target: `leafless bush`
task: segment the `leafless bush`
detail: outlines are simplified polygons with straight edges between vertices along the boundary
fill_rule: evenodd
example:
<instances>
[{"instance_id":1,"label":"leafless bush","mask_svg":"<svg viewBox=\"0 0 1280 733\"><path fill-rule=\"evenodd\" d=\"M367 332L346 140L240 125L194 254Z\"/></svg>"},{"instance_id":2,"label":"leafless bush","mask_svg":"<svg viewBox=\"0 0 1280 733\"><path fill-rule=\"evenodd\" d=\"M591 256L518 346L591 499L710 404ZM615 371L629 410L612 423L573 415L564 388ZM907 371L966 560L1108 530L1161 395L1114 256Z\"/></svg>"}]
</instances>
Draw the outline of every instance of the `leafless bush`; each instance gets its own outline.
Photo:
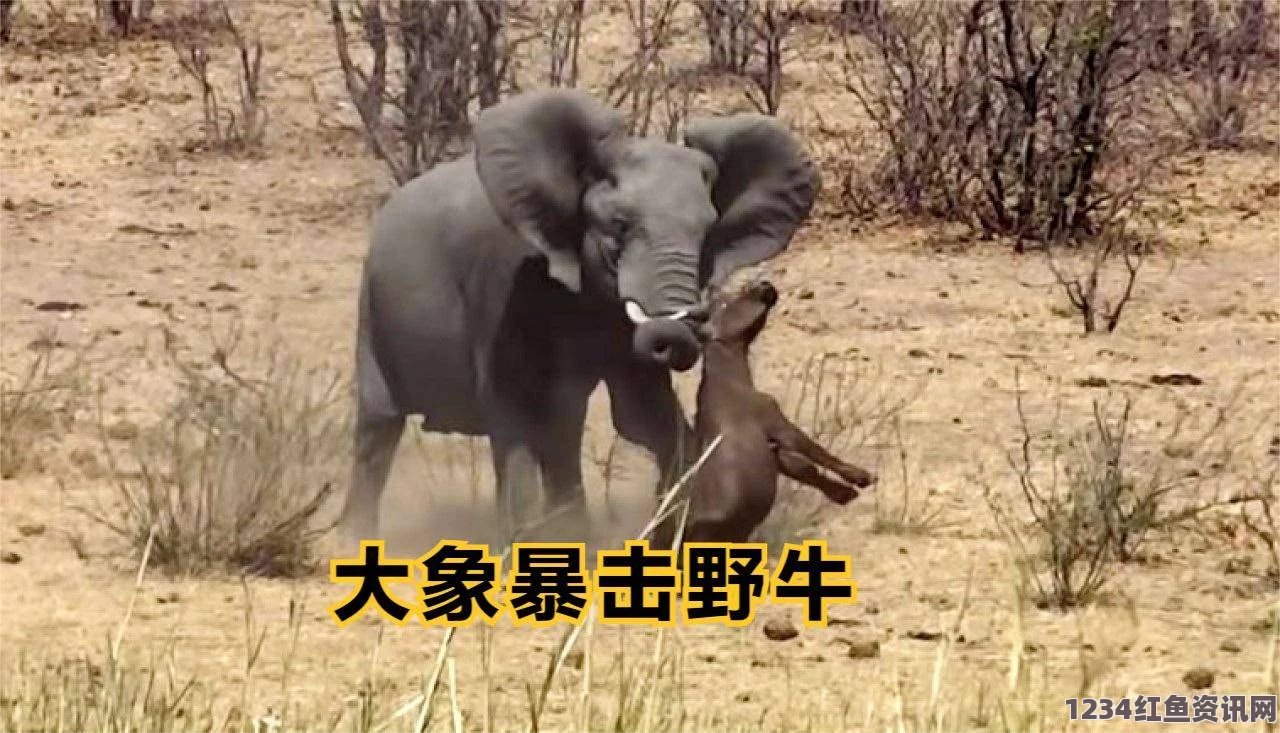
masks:
<instances>
[{"instance_id":1,"label":"leafless bush","mask_svg":"<svg viewBox=\"0 0 1280 733\"><path fill-rule=\"evenodd\" d=\"M1215 408L1199 410L1177 402L1169 429L1144 449L1134 437L1133 400L1124 394L1093 401L1090 417L1083 425L1063 432L1061 404L1056 405L1048 431L1036 430L1030 423L1019 381L1016 400L1020 438L1017 448L1008 454L1023 512L1014 511L1003 497L988 484L983 493L997 523L1012 544L1023 571L1044 604L1067 608L1089 603L1113 578L1120 563L1136 560L1151 533L1176 528L1213 509L1258 501L1253 492L1205 494L1205 488L1225 478L1231 461L1256 433L1254 425L1240 421L1240 413L1249 397L1244 383Z\"/></svg>"},{"instance_id":2,"label":"leafless bush","mask_svg":"<svg viewBox=\"0 0 1280 733\"><path fill-rule=\"evenodd\" d=\"M933 489L921 490L912 474L911 458L908 443L903 434L900 413L892 416L890 436L896 461L894 466L882 476L872 493L876 515L871 530L878 533L916 535L932 532L945 524L943 513L945 508L936 501L936 493ZM890 486L898 489L895 496Z\"/></svg>"},{"instance_id":3,"label":"leafless bush","mask_svg":"<svg viewBox=\"0 0 1280 733\"><path fill-rule=\"evenodd\" d=\"M387 165L397 184L407 182L438 162L455 158L466 149L475 112L498 102L507 88L512 46L507 40L508 3L504 0L477 3L460 0L367 0L346 4L330 0L330 14L337 52L349 93L360 116L370 150ZM363 27L363 39L372 58L368 70L361 69L353 58L346 28L348 12Z\"/></svg>"},{"instance_id":4,"label":"leafless bush","mask_svg":"<svg viewBox=\"0 0 1280 733\"><path fill-rule=\"evenodd\" d=\"M852 31L857 32L864 24L873 23L882 10L883 4L882 0L841 0L839 7L839 15L840 21L846 31Z\"/></svg>"},{"instance_id":5,"label":"leafless bush","mask_svg":"<svg viewBox=\"0 0 1280 733\"><path fill-rule=\"evenodd\" d=\"M1100 325L1108 333L1115 331L1132 295L1148 246L1119 224L1115 224L1099 235L1070 248L1049 245L1042 248L1050 271L1080 318L1084 333L1098 332Z\"/></svg>"},{"instance_id":6,"label":"leafless bush","mask_svg":"<svg viewBox=\"0 0 1280 733\"><path fill-rule=\"evenodd\" d=\"M181 67L198 85L202 108L202 124L204 141L211 149L228 152L254 151L261 147L269 116L263 102L261 81L262 73L263 45L255 32L248 30L234 18L228 4L222 1L212 8L204 7L217 21L211 24L194 23L173 35L171 42ZM239 109L225 104L226 94L215 79L217 64L214 35L224 31L234 43L235 56L234 77Z\"/></svg>"},{"instance_id":7,"label":"leafless bush","mask_svg":"<svg viewBox=\"0 0 1280 733\"><path fill-rule=\"evenodd\" d=\"M1096 219L1100 211L1125 211L1140 191L1110 182L1112 172L1127 165L1149 166L1160 158L1141 129L1143 104L1137 85L1146 68L1138 43L1147 25L1139 3L1090 0L1079 2L1020 3L1009 0L970 0L964 3L932 2L897 4L881 8L856 36L845 32L845 82L881 134L887 149L867 187L882 189L892 205L905 211L963 221L987 234L1013 236L1020 248L1024 240L1059 242L1095 235L1103 225Z\"/></svg>"},{"instance_id":8,"label":"leafless bush","mask_svg":"<svg viewBox=\"0 0 1280 733\"><path fill-rule=\"evenodd\" d=\"M565 0L560 2L540 4L540 29L547 39L547 85L553 87L577 87L579 74L579 61L582 37L582 25L585 13L586 0Z\"/></svg>"},{"instance_id":9,"label":"leafless bush","mask_svg":"<svg viewBox=\"0 0 1280 733\"><path fill-rule=\"evenodd\" d=\"M834 354L821 354L808 359L788 373L779 403L792 421L835 455L848 458L851 453L868 448L891 428L897 417L922 394L923 382L905 391L893 387L890 379L874 367L862 364L857 358ZM756 531L756 538L774 548L812 536L822 522L823 516L832 513L833 505L819 492L781 476L775 508Z\"/></svg>"},{"instance_id":10,"label":"leafless bush","mask_svg":"<svg viewBox=\"0 0 1280 733\"><path fill-rule=\"evenodd\" d=\"M675 141L680 128L687 116L693 91L691 75L672 66L665 55L682 34L678 16L681 0L625 0L624 5L634 45L621 69L611 73L604 95L608 102L626 113L631 134L641 136L657 133L669 141Z\"/></svg>"},{"instance_id":11,"label":"leafless bush","mask_svg":"<svg viewBox=\"0 0 1280 733\"><path fill-rule=\"evenodd\" d=\"M44 440L70 429L76 411L86 396L85 349L63 350L52 336L43 336L32 344L34 355L25 369L18 375L6 375L0 386L0 477L11 478L39 465Z\"/></svg>"},{"instance_id":12,"label":"leafless bush","mask_svg":"<svg viewBox=\"0 0 1280 733\"><path fill-rule=\"evenodd\" d=\"M789 47L788 40L792 32L806 17L808 3L804 0L697 0L697 4L709 50L708 66L711 70L741 75L749 79L752 85L746 92L748 99L759 112L775 115L780 107L783 91L783 70L795 51Z\"/></svg>"},{"instance_id":13,"label":"leafless bush","mask_svg":"<svg viewBox=\"0 0 1280 733\"><path fill-rule=\"evenodd\" d=\"M1280 583L1280 499L1277 495L1277 487L1280 483L1280 462L1273 458L1268 466L1257 472L1251 479L1252 491L1258 500L1240 505L1240 524L1253 536L1261 541L1267 553L1268 566L1265 574L1275 584ZM1275 451L1280 450L1280 437L1273 437L1271 449L1276 456Z\"/></svg>"},{"instance_id":14,"label":"leafless bush","mask_svg":"<svg viewBox=\"0 0 1280 733\"><path fill-rule=\"evenodd\" d=\"M6 43L11 39L12 25L12 12L17 0L0 0L0 43Z\"/></svg>"},{"instance_id":15,"label":"leafless bush","mask_svg":"<svg viewBox=\"0 0 1280 733\"><path fill-rule=\"evenodd\" d=\"M136 23L144 23L149 21L154 4L154 0L96 0L94 7L97 14L103 23L111 32L125 37L129 36L131 27Z\"/></svg>"},{"instance_id":16,"label":"leafless bush","mask_svg":"<svg viewBox=\"0 0 1280 733\"><path fill-rule=\"evenodd\" d=\"M749 17L757 0L694 0L701 17L709 51L708 66L714 71L741 74L746 72L748 63L752 60L755 40Z\"/></svg>"},{"instance_id":17,"label":"leafless bush","mask_svg":"<svg viewBox=\"0 0 1280 733\"><path fill-rule=\"evenodd\" d=\"M140 554L154 533L150 561L168 573L197 572L220 567L269 575L294 575L309 571L314 562L314 544L328 527L318 526L328 498L345 478L344 460L349 436L343 384L334 373L306 367L275 343L262 350L259 375L245 376L230 363L241 337L235 333L225 346L215 348L210 368L179 357L171 345L168 354L180 375L177 395L155 426L141 432L122 459L117 458L104 434L103 442L111 469L118 506L85 508L88 514L128 542Z\"/></svg>"},{"instance_id":18,"label":"leafless bush","mask_svg":"<svg viewBox=\"0 0 1280 733\"><path fill-rule=\"evenodd\" d=\"M1276 86L1274 73L1269 73L1266 43L1269 26L1264 0L1243 0L1239 2L1217 4L1202 0L1195 0L1191 5L1188 36L1178 68L1169 69L1164 86L1166 102L1176 121L1193 144L1212 149L1235 148L1240 146L1250 113L1264 100L1273 96Z\"/></svg>"}]
</instances>

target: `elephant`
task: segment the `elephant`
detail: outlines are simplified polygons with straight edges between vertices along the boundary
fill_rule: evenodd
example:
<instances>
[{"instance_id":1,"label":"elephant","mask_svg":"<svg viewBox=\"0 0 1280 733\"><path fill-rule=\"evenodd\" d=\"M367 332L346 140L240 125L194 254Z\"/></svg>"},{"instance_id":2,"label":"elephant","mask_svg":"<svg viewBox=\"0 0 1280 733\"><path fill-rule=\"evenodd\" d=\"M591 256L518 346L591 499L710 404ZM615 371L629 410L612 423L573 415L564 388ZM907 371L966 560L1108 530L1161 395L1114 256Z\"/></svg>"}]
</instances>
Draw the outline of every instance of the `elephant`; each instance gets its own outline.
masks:
<instances>
[{"instance_id":1,"label":"elephant","mask_svg":"<svg viewBox=\"0 0 1280 733\"><path fill-rule=\"evenodd\" d=\"M581 453L588 399L602 380L607 388L613 425L623 439L642 447L655 459L663 476L676 475L692 458L693 434L673 388L671 371L688 371L700 357L706 321L705 292L739 269L771 258L787 247L820 191L819 172L784 125L769 116L742 114L689 121L682 144L630 136L620 112L577 90L543 89L516 94L476 115L472 153L432 168L391 193L375 215L359 288L356 349L356 418L353 475L341 520L358 538L378 531L378 505L407 416L420 414L425 431L488 437L505 537L519 531L520 503L543 491L547 507L585 511Z\"/></svg>"}]
</instances>

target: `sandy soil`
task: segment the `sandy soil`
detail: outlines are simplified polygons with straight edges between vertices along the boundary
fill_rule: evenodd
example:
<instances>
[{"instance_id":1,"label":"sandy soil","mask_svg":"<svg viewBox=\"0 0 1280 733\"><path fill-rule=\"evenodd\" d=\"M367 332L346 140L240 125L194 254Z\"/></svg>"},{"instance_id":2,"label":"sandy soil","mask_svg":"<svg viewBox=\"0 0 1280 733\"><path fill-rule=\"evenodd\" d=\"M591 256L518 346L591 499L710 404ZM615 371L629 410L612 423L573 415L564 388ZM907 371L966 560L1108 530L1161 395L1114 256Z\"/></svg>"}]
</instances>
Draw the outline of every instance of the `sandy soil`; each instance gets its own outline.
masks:
<instances>
[{"instance_id":1,"label":"sandy soil","mask_svg":"<svg viewBox=\"0 0 1280 733\"><path fill-rule=\"evenodd\" d=\"M1014 369L1037 398L1034 416L1047 419L1050 390L1058 390L1068 414L1085 417L1090 399L1104 392L1079 381L1098 376L1156 409L1176 394L1196 405L1220 404L1239 380L1253 373L1273 387L1279 375L1280 169L1272 152L1188 156L1166 187L1185 215L1164 231L1177 256L1155 255L1116 334L1083 338L1039 257L1014 257L994 244L964 241L941 227L817 216L769 270L784 299L754 352L761 387L780 394L787 374L816 353L852 354L879 372L875 389L925 390L903 415L912 487L943 509L947 525L915 536L871 532L876 507L870 496L828 512L819 534L853 557L860 600L834 611L842 623L783 642L768 641L759 628L679 630L684 695L704 719L725 726L849 727L890 717L898 678L909 710L926 705L939 643L927 635L950 627L970 576L973 594L944 676L947 697L970 711L1005 687L1015 609L1007 550L981 497L984 480L1014 491L1001 451L1015 436ZM104 375L104 406L110 420L153 421L173 386L155 351L159 326L173 331L183 352L208 357L209 334L236 317L257 333L279 333L311 362L348 370L354 330L354 297L370 214L390 184L353 131L338 124L343 94L324 14L312 3L263 6L271 122L264 156L251 158L182 151L197 134L198 105L165 44L147 40L4 51L0 116L3 349L5 377L19 374L30 359L29 343L52 328L69 345L89 343L117 368ZM1050 722L1063 720L1062 697L1077 693L1086 671L1096 692L1186 693L1183 673L1199 665L1217 671L1216 693L1262 693L1271 645L1256 626L1275 596L1254 575L1235 571L1246 556L1256 571L1266 561L1256 543L1218 533L1178 532L1153 538L1146 561L1125 566L1105 601L1075 614L1029 608L1022 634ZM107 481L76 450L97 450L92 421L80 421L70 434L41 446L43 464L4 481L0 542L22 560L0 566L0 653L7 676L21 657L48 660L101 654L103 640L120 622L134 588L133 564L75 507L108 495ZM289 603L304 601L289 704L327 720L367 673L392 702L412 693L436 652L440 632L363 622L339 631L323 613L342 593L320 576L294 581L249 579L255 622L270 629L247 703L250 710L281 709ZM233 701L244 689L245 599L236 578L145 578L124 647L139 664L170 644L174 667ZM526 683L540 680L557 631L493 633L496 719L523 715ZM414 455L399 463L387 503L405 547L457 523L421 497ZM479 630L466 630L453 641L467 726L479 727L483 670ZM596 684L617 686L611 661L626 635L632 664L644 656L646 631L595 631ZM850 457L881 467L885 502L902 494L893 447L881 438ZM620 492L624 531L643 511L650 478L637 474ZM790 100L835 108L839 97L817 79L799 83ZM550 703L552 715L568 714L582 673L573 669ZM882 644L877 658L849 659L844 640L874 640ZM1275 393L1262 390L1241 410L1241 421L1275 407ZM1152 374L1196 374L1199 386L1153 387ZM590 419L597 444L609 435L605 404L597 399ZM56 299L85 306L66 315L36 308ZM812 121L798 110L797 125L816 136ZM18 528L38 524L47 531L28 535ZM680 377L687 397L697 376Z\"/></svg>"}]
</instances>

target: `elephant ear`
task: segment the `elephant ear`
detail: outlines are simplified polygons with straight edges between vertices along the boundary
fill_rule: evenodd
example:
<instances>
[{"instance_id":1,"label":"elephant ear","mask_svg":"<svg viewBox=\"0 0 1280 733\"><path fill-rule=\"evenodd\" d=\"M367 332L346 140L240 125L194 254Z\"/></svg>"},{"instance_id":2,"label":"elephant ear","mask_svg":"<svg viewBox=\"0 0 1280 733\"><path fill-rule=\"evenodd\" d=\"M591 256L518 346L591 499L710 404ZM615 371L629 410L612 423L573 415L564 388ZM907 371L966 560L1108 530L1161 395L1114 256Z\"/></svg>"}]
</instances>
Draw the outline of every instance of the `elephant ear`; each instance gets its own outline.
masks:
<instances>
[{"instance_id":1,"label":"elephant ear","mask_svg":"<svg viewBox=\"0 0 1280 733\"><path fill-rule=\"evenodd\" d=\"M712 190L712 199L720 217L708 234L702 277L713 285L720 285L735 271L773 257L784 249L809 213L821 187L820 175L792 135L776 118L755 114L740 114L726 117L691 122L685 134L685 144L708 154L716 163L718 171Z\"/></svg>"},{"instance_id":2,"label":"elephant ear","mask_svg":"<svg viewBox=\"0 0 1280 733\"><path fill-rule=\"evenodd\" d=\"M576 293L580 289L581 272L579 256L582 235L581 198L592 177L604 175L615 148L626 133L622 115L580 91L556 89L531 92L515 96L480 113L474 129L475 157L478 173L489 198L503 221L548 257L550 274Z\"/></svg>"}]
</instances>

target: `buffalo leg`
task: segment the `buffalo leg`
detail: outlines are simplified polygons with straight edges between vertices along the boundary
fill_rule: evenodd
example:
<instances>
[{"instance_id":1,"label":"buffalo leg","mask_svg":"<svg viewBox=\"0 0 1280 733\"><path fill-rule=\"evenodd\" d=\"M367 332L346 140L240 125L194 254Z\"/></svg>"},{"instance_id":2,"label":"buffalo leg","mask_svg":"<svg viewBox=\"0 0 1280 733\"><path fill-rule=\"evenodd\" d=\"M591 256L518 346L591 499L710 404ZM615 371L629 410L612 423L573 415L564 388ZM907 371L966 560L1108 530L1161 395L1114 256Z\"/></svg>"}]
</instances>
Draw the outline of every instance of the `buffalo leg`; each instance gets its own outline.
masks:
<instances>
[{"instance_id":1,"label":"buffalo leg","mask_svg":"<svg viewBox=\"0 0 1280 733\"><path fill-rule=\"evenodd\" d=\"M797 452L779 446L776 451L780 470L783 474L799 482L818 489L834 502L844 505L858 496L858 492L854 487L823 475L817 466L805 456Z\"/></svg>"}]
</instances>

